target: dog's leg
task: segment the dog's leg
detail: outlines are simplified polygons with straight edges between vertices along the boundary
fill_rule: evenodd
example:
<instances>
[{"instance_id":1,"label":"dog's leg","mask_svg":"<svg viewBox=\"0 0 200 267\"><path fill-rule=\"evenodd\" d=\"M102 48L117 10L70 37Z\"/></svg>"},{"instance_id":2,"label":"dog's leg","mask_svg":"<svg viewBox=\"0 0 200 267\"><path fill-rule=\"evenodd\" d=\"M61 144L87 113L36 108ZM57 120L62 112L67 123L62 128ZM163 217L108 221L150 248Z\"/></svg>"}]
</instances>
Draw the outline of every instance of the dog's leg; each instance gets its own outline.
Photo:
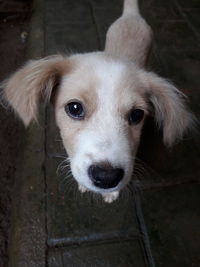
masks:
<instances>
[{"instance_id":1,"label":"dog's leg","mask_svg":"<svg viewBox=\"0 0 200 267\"><path fill-rule=\"evenodd\" d=\"M152 36L152 32L150 26L146 22L141 16L139 12L137 0L124 0L124 5L123 12L122 16L113 23L108 30L106 38L105 52L112 56L127 59L127 58L133 61L141 67L145 65L150 48L151 44Z\"/></svg>"}]
</instances>

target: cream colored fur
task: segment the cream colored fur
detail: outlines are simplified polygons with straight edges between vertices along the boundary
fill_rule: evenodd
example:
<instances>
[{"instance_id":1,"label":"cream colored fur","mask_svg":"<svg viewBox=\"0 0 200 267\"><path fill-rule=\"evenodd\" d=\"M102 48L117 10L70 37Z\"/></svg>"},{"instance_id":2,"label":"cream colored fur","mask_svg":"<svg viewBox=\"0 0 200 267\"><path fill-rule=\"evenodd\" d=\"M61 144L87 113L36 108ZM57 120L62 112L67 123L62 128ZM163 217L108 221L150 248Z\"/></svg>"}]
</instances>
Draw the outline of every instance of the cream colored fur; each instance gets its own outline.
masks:
<instances>
[{"instance_id":1,"label":"cream colored fur","mask_svg":"<svg viewBox=\"0 0 200 267\"><path fill-rule=\"evenodd\" d=\"M73 55L69 57L57 55L29 62L9 78L4 84L5 98L27 127L32 120L37 120L38 106L41 101L49 102L52 92L56 87L54 104L57 124L60 130L64 145L68 153L73 176L78 182L80 191L91 190L102 194L106 202L111 202L117 198L121 189L130 181L134 166L134 160L140 140L141 131L146 117L150 114L154 114L158 127L163 127L163 138L166 145L171 146L177 138L181 137L192 125L192 116L185 104L184 97L174 85L153 73L144 70L145 65L151 44L152 32L150 28L138 12L137 0L125 0L123 13L121 17L110 26L107 34L104 52L97 52ZM106 161L115 166L120 166L124 168L125 172L123 179L116 188L103 190L94 186L88 176L87 169L91 164ZM81 121L75 121L68 116L64 109L66 103L73 99L81 101L86 109L86 118ZM139 125L130 126L127 121L126 116L133 107L143 109L146 115Z\"/></svg>"}]
</instances>

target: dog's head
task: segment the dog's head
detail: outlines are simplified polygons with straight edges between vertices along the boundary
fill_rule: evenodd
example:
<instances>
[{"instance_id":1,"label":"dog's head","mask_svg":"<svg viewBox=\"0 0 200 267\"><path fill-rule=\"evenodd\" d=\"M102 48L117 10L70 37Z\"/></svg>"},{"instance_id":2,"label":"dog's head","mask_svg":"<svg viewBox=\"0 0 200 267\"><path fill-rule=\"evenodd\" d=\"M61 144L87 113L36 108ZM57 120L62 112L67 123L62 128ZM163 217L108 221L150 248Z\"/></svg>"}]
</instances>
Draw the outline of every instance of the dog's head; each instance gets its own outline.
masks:
<instances>
[{"instance_id":1,"label":"dog's head","mask_svg":"<svg viewBox=\"0 0 200 267\"><path fill-rule=\"evenodd\" d=\"M30 62L17 72L5 84L5 96L7 100L21 118L26 126L33 120L37 118L38 103L43 100L48 102L53 93L56 119L64 145L69 155L72 173L74 177L80 185L90 190L102 193L119 191L130 180L134 167L134 160L140 140L141 133L145 118L149 115L153 115L158 126L163 128L163 138L166 145L171 146L176 139L181 137L192 121L191 116L186 107L181 93L170 83L154 74L138 68L132 62L113 59L100 52L98 53L79 54L69 57L55 56Z\"/></svg>"}]
</instances>

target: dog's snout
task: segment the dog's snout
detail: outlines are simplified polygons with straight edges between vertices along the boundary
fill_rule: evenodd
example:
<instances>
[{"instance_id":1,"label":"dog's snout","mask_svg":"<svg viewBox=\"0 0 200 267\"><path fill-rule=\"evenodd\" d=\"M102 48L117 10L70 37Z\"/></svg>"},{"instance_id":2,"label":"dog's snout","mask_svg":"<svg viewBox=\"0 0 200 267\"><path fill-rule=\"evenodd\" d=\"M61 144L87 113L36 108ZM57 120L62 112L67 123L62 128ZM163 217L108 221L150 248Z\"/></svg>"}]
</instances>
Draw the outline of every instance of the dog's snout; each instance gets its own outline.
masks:
<instances>
[{"instance_id":1,"label":"dog's snout","mask_svg":"<svg viewBox=\"0 0 200 267\"><path fill-rule=\"evenodd\" d=\"M118 184L122 179L124 175L124 170L121 168L105 167L100 166L96 165L91 165L88 169L88 173L90 178L95 186L101 188L105 189L112 188L116 187Z\"/></svg>"}]
</instances>

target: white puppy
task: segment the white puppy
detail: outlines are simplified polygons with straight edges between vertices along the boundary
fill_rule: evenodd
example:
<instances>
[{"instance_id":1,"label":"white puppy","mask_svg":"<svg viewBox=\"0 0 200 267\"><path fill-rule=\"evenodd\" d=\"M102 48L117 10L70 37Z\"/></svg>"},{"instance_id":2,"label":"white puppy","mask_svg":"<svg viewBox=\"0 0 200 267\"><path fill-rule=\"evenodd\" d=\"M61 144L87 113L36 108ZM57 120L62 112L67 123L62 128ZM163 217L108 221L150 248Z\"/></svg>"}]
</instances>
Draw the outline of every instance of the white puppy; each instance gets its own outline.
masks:
<instances>
[{"instance_id":1,"label":"white puppy","mask_svg":"<svg viewBox=\"0 0 200 267\"><path fill-rule=\"evenodd\" d=\"M12 76L5 84L5 97L27 127L32 120L37 120L37 112L40 101L49 101L53 93L56 119L64 145L69 156L72 173L79 185L79 189L83 192L89 190L101 193L106 201L110 202L117 198L120 190L130 181L134 167L134 159L139 145L141 132L145 119L149 115L153 115L158 126L163 128L163 137L165 144L169 146L191 126L192 116L187 110L182 95L172 84L153 73L144 70L151 43L151 29L140 15L136 0L125 0L123 14L108 30L104 51L73 55L69 57L57 55L29 62Z\"/></svg>"}]
</instances>

